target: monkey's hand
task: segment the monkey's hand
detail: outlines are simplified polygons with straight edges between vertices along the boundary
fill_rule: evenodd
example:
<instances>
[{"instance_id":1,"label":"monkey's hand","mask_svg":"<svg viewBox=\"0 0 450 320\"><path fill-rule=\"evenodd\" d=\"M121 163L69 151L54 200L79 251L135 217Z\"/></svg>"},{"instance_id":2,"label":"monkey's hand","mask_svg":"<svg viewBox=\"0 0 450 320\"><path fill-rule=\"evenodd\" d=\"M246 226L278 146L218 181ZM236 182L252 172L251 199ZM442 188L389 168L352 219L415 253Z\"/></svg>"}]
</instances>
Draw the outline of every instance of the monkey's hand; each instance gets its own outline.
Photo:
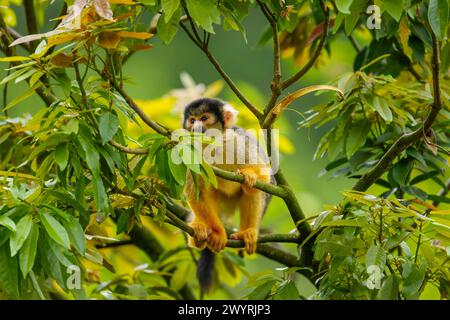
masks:
<instances>
[{"instance_id":1,"label":"monkey's hand","mask_svg":"<svg viewBox=\"0 0 450 320\"><path fill-rule=\"evenodd\" d=\"M190 242L190 244L198 248L204 248L206 245L206 241L211 233L212 231L207 225L201 222L194 222L190 223L190 225L193 229L194 230L194 234L192 238L193 241Z\"/></svg>"},{"instance_id":2,"label":"monkey's hand","mask_svg":"<svg viewBox=\"0 0 450 320\"><path fill-rule=\"evenodd\" d=\"M243 183L244 188L251 189L256 183L258 176L254 171L252 168L241 168L243 169L238 169L237 168L236 173L242 175L244 178L244 185Z\"/></svg>"},{"instance_id":3,"label":"monkey's hand","mask_svg":"<svg viewBox=\"0 0 450 320\"><path fill-rule=\"evenodd\" d=\"M243 240L245 244L245 247L246 251L249 255L255 253L256 250L258 233L256 228L250 228L246 229L230 235L230 238L234 240Z\"/></svg>"},{"instance_id":4,"label":"monkey's hand","mask_svg":"<svg viewBox=\"0 0 450 320\"><path fill-rule=\"evenodd\" d=\"M225 229L221 226L216 228L213 227L207 241L207 244L210 249L215 252L219 252L225 248L228 239L227 236Z\"/></svg>"}]
</instances>

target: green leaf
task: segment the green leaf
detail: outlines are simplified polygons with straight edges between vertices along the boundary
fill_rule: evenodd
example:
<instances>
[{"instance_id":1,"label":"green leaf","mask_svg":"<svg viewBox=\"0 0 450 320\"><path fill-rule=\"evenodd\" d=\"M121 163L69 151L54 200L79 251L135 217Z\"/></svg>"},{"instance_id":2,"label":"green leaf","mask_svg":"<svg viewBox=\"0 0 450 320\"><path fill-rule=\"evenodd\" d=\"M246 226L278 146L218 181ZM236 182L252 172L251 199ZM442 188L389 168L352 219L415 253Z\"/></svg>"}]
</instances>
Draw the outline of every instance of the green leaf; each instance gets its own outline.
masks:
<instances>
[{"instance_id":1,"label":"green leaf","mask_svg":"<svg viewBox=\"0 0 450 320\"><path fill-rule=\"evenodd\" d=\"M119 127L119 122L117 116L111 113L105 113L100 116L99 122L99 126L100 134L102 141L103 145L104 145L110 141L113 137L117 131Z\"/></svg>"},{"instance_id":2,"label":"green leaf","mask_svg":"<svg viewBox=\"0 0 450 320\"><path fill-rule=\"evenodd\" d=\"M67 220L63 222L64 227L68 234L71 243L75 249L79 254L84 255L85 253L86 248L85 241L86 243L85 234L82 227L79 222L76 218L70 215L68 215Z\"/></svg>"},{"instance_id":3,"label":"green leaf","mask_svg":"<svg viewBox=\"0 0 450 320\"><path fill-rule=\"evenodd\" d=\"M4 226L5 227L11 231L14 232L17 230L16 225L13 220L11 220L8 216L4 215L3 215L1 216L0 217L0 225Z\"/></svg>"},{"instance_id":4,"label":"green leaf","mask_svg":"<svg viewBox=\"0 0 450 320\"><path fill-rule=\"evenodd\" d=\"M109 205L108 198L105 188L102 181L100 177L100 157L97 149L95 148L90 131L86 126L80 124L80 132L78 136L78 139L85 153L85 159L87 164L93 175L92 179L94 194L94 199L97 206L97 219L99 222L103 221L106 217L105 213L107 213L109 209Z\"/></svg>"},{"instance_id":5,"label":"green leaf","mask_svg":"<svg viewBox=\"0 0 450 320\"><path fill-rule=\"evenodd\" d=\"M179 291L186 283L189 278L189 276L192 265L190 261L185 261L180 263L179 263L178 267L173 274L170 280L170 287L175 291Z\"/></svg>"},{"instance_id":6,"label":"green leaf","mask_svg":"<svg viewBox=\"0 0 450 320\"><path fill-rule=\"evenodd\" d=\"M405 231L401 231L403 232L398 233L387 239L384 245L384 246L386 250L390 250L399 246L401 242L405 241L410 235L412 233Z\"/></svg>"},{"instance_id":7,"label":"green leaf","mask_svg":"<svg viewBox=\"0 0 450 320\"><path fill-rule=\"evenodd\" d=\"M398 22L400 21L403 11L405 7L404 0L383 0L382 5L385 10Z\"/></svg>"},{"instance_id":8,"label":"green leaf","mask_svg":"<svg viewBox=\"0 0 450 320\"><path fill-rule=\"evenodd\" d=\"M68 145L66 144L59 144L61 145L57 145L55 151L55 160L61 171L63 171L66 167L68 163L69 156L69 152Z\"/></svg>"},{"instance_id":9,"label":"green leaf","mask_svg":"<svg viewBox=\"0 0 450 320\"><path fill-rule=\"evenodd\" d=\"M388 104L386 100L377 96L376 95L373 99L372 104L369 105L376 111L376 112L380 114L380 115L385 121L390 122L393 120L393 116Z\"/></svg>"},{"instance_id":10,"label":"green leaf","mask_svg":"<svg viewBox=\"0 0 450 320\"><path fill-rule=\"evenodd\" d=\"M378 293L377 298L380 300L397 300L398 298L399 287L398 282L395 275L389 275L384 281L380 290Z\"/></svg>"},{"instance_id":11,"label":"green leaf","mask_svg":"<svg viewBox=\"0 0 450 320\"><path fill-rule=\"evenodd\" d=\"M60 85L63 90L63 91L66 96L70 96L71 90L71 80L63 68L57 68L53 70L55 76Z\"/></svg>"},{"instance_id":12,"label":"green leaf","mask_svg":"<svg viewBox=\"0 0 450 320\"><path fill-rule=\"evenodd\" d=\"M327 222L325 222L320 225L321 227L330 226L336 227L341 226L348 226L361 227L367 225L367 223L368 223L366 219L358 219L346 220L340 219L342 220L335 220Z\"/></svg>"},{"instance_id":13,"label":"green leaf","mask_svg":"<svg viewBox=\"0 0 450 320\"><path fill-rule=\"evenodd\" d=\"M5 293L11 298L19 298L19 287L18 283L19 279L18 270L18 265L17 258L11 258L10 252L8 246L4 245L0 247L0 286Z\"/></svg>"},{"instance_id":14,"label":"green leaf","mask_svg":"<svg viewBox=\"0 0 450 320\"><path fill-rule=\"evenodd\" d=\"M447 30L449 21L449 5L448 0L430 0L428 10L428 20L431 27L434 33L438 39L442 40L446 35Z\"/></svg>"},{"instance_id":15,"label":"green leaf","mask_svg":"<svg viewBox=\"0 0 450 320\"><path fill-rule=\"evenodd\" d=\"M57 191L51 190L47 190L47 193L51 195L62 202L71 206L81 213L85 213L85 210L81 203L75 199L69 194L64 193Z\"/></svg>"},{"instance_id":16,"label":"green leaf","mask_svg":"<svg viewBox=\"0 0 450 320\"><path fill-rule=\"evenodd\" d=\"M384 269L386 262L386 253L384 249L379 246L375 245L372 245L368 250L365 257L365 261L366 267L372 266L373 265L377 266L382 270Z\"/></svg>"},{"instance_id":17,"label":"green leaf","mask_svg":"<svg viewBox=\"0 0 450 320\"><path fill-rule=\"evenodd\" d=\"M168 22L165 22L165 13L163 12L162 16L158 19L157 28L157 34L160 39L167 45L167 44L171 43L177 32L179 27L179 22L181 15L182 11L180 7L179 9L175 11L171 18Z\"/></svg>"},{"instance_id":18,"label":"green leaf","mask_svg":"<svg viewBox=\"0 0 450 320\"><path fill-rule=\"evenodd\" d=\"M421 288L425 275L425 271L420 269L416 264L406 263L402 266L404 266L402 275L404 280L403 283L403 288L402 292L406 299L417 299L419 294L419 289Z\"/></svg>"},{"instance_id":19,"label":"green leaf","mask_svg":"<svg viewBox=\"0 0 450 320\"><path fill-rule=\"evenodd\" d=\"M183 163L179 164L175 164L175 163L172 159L172 153L175 149L173 148L169 150L168 151L168 162L170 171L176 182L180 185L184 185L186 180L186 175L187 167Z\"/></svg>"},{"instance_id":20,"label":"green leaf","mask_svg":"<svg viewBox=\"0 0 450 320\"><path fill-rule=\"evenodd\" d=\"M214 23L220 23L220 13L218 9L214 0L187 0L187 8L190 14L194 21L209 33L215 33L212 25Z\"/></svg>"},{"instance_id":21,"label":"green leaf","mask_svg":"<svg viewBox=\"0 0 450 320\"><path fill-rule=\"evenodd\" d=\"M38 147L34 148L30 155L29 154L28 160L31 160L38 156L41 153L50 149L55 146L66 142L69 140L70 136L66 134L62 133L54 133L41 143Z\"/></svg>"},{"instance_id":22,"label":"green leaf","mask_svg":"<svg viewBox=\"0 0 450 320\"><path fill-rule=\"evenodd\" d=\"M116 233L117 235L127 230L128 222L130 215L130 213L128 212L124 212L120 214L116 227Z\"/></svg>"},{"instance_id":23,"label":"green leaf","mask_svg":"<svg viewBox=\"0 0 450 320\"><path fill-rule=\"evenodd\" d=\"M345 141L345 147L347 158L351 158L351 157L360 147L364 145L368 134L370 132L371 124L370 122L363 120L361 121L355 122L351 124L348 134Z\"/></svg>"},{"instance_id":24,"label":"green leaf","mask_svg":"<svg viewBox=\"0 0 450 320\"><path fill-rule=\"evenodd\" d=\"M234 11L227 8L223 5L220 5L220 10L223 16L223 27L225 31L232 29L240 32L242 35L246 43L247 43L246 31L244 26L243 25L236 16Z\"/></svg>"},{"instance_id":25,"label":"green leaf","mask_svg":"<svg viewBox=\"0 0 450 320\"><path fill-rule=\"evenodd\" d=\"M68 249L70 248L70 241L67 232L64 228L56 219L46 212L41 212L40 215L42 223L48 235L56 242L64 247Z\"/></svg>"},{"instance_id":26,"label":"green leaf","mask_svg":"<svg viewBox=\"0 0 450 320\"><path fill-rule=\"evenodd\" d=\"M36 224L32 224L32 228L31 229L30 234L26 240L19 255L19 262L21 271L24 278L25 278L32 268L35 260L39 235L39 228Z\"/></svg>"},{"instance_id":27,"label":"green leaf","mask_svg":"<svg viewBox=\"0 0 450 320\"><path fill-rule=\"evenodd\" d=\"M140 0L137 2L143 3L141 4L152 6L156 4L157 0Z\"/></svg>"},{"instance_id":28,"label":"green leaf","mask_svg":"<svg viewBox=\"0 0 450 320\"><path fill-rule=\"evenodd\" d=\"M400 186L405 184L409 175L409 174L413 167L413 161L411 161L407 158L402 159L396 163L392 169L392 176L395 182Z\"/></svg>"},{"instance_id":29,"label":"green leaf","mask_svg":"<svg viewBox=\"0 0 450 320\"><path fill-rule=\"evenodd\" d=\"M350 13L350 15L346 16L344 25L346 34L350 35L354 29L360 19L362 11L367 7L366 1L362 1L358 0L353 2L349 9Z\"/></svg>"},{"instance_id":30,"label":"green leaf","mask_svg":"<svg viewBox=\"0 0 450 320\"><path fill-rule=\"evenodd\" d=\"M349 9L353 2L353 0L336 0L335 2L337 9L341 12L345 14L349 14L351 13Z\"/></svg>"},{"instance_id":31,"label":"green leaf","mask_svg":"<svg viewBox=\"0 0 450 320\"><path fill-rule=\"evenodd\" d=\"M353 252L351 247L348 246L342 243L336 242L334 241L322 240L318 242L318 246L319 246L324 250L329 253L336 256L351 256Z\"/></svg>"},{"instance_id":32,"label":"green leaf","mask_svg":"<svg viewBox=\"0 0 450 320\"><path fill-rule=\"evenodd\" d=\"M16 84L26 79L27 79L33 75L36 71L36 69L31 69L27 71L27 72L16 78L14 83Z\"/></svg>"},{"instance_id":33,"label":"green leaf","mask_svg":"<svg viewBox=\"0 0 450 320\"><path fill-rule=\"evenodd\" d=\"M17 78L18 77L26 72L27 72L28 68L22 68L24 69L20 69L4 77L0 83L0 87L1 86L10 81Z\"/></svg>"},{"instance_id":34,"label":"green leaf","mask_svg":"<svg viewBox=\"0 0 450 320\"><path fill-rule=\"evenodd\" d=\"M169 166L169 161L167 153L165 149L161 148L156 154L155 161L156 167L156 171L158 175L162 180L166 182L170 182L171 176L171 174Z\"/></svg>"},{"instance_id":35,"label":"green leaf","mask_svg":"<svg viewBox=\"0 0 450 320\"><path fill-rule=\"evenodd\" d=\"M277 298L281 299L282 300L296 300L300 298L300 295L294 281L289 280L286 284L280 287L277 291Z\"/></svg>"},{"instance_id":36,"label":"green leaf","mask_svg":"<svg viewBox=\"0 0 450 320\"><path fill-rule=\"evenodd\" d=\"M161 0L161 4L163 12L165 13L164 18L165 23L168 23L170 19L171 19L173 15L179 7L180 5L180 0Z\"/></svg>"},{"instance_id":37,"label":"green leaf","mask_svg":"<svg viewBox=\"0 0 450 320\"><path fill-rule=\"evenodd\" d=\"M32 86L34 86L36 83L45 73L44 71L38 70L38 71L34 73L31 77L29 81L29 85Z\"/></svg>"},{"instance_id":38,"label":"green leaf","mask_svg":"<svg viewBox=\"0 0 450 320\"><path fill-rule=\"evenodd\" d=\"M212 168L208 163L204 162L203 164L202 162L202 170L203 168L207 176L207 178L214 188L216 188L218 187L218 183L217 178Z\"/></svg>"},{"instance_id":39,"label":"green leaf","mask_svg":"<svg viewBox=\"0 0 450 320\"><path fill-rule=\"evenodd\" d=\"M3 111L7 110L20 103L28 98L34 94L36 90L37 89L43 85L43 83L37 83L35 86L31 87L19 96L15 98L7 104L5 108L3 108Z\"/></svg>"},{"instance_id":40,"label":"green leaf","mask_svg":"<svg viewBox=\"0 0 450 320\"><path fill-rule=\"evenodd\" d=\"M23 245L29 234L33 223L32 222L32 216L29 214L27 214L21 218L17 225L17 230L11 235L10 242L10 246L11 256L15 256L20 249Z\"/></svg>"},{"instance_id":41,"label":"green leaf","mask_svg":"<svg viewBox=\"0 0 450 320\"><path fill-rule=\"evenodd\" d=\"M248 299L249 300L263 300L267 298L272 291L273 288L276 283L276 280L268 280L256 288L249 294Z\"/></svg>"}]
</instances>

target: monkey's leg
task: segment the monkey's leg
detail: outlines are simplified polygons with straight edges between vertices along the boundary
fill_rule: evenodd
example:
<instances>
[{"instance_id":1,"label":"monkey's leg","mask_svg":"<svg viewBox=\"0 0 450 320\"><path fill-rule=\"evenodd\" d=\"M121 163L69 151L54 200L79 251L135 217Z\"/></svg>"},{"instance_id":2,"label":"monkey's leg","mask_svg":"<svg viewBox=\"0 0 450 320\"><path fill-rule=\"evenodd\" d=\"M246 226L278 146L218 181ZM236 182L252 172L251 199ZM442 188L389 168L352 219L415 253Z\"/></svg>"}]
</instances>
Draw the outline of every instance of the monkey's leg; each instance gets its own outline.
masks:
<instances>
[{"instance_id":1,"label":"monkey's leg","mask_svg":"<svg viewBox=\"0 0 450 320\"><path fill-rule=\"evenodd\" d=\"M252 254L256 251L257 239L258 238L260 221L263 214L265 200L263 191L253 188L254 185L258 179L265 182L269 182L271 178L267 175L260 175L260 168L256 167L248 167L238 170L238 173L244 175L244 183L242 187L243 194L240 200L240 228L239 232L233 234L229 237L233 239L243 240L245 244L245 249L248 254Z\"/></svg>"},{"instance_id":2,"label":"monkey's leg","mask_svg":"<svg viewBox=\"0 0 450 320\"><path fill-rule=\"evenodd\" d=\"M253 188L250 192L245 190L240 200L240 225L239 232L235 233L230 236L231 239L243 240L245 244L245 249L248 254L253 254L256 250L256 248L259 230L259 226L263 211L264 205L264 195L262 191Z\"/></svg>"},{"instance_id":3,"label":"monkey's leg","mask_svg":"<svg viewBox=\"0 0 450 320\"><path fill-rule=\"evenodd\" d=\"M194 219L190 224L194 231L194 245L201 248L207 244L210 249L216 252L220 251L225 247L227 240L226 232L220 219L218 213L217 196L214 192L202 191L198 200L194 197L190 198L188 201L194 213Z\"/></svg>"}]
</instances>

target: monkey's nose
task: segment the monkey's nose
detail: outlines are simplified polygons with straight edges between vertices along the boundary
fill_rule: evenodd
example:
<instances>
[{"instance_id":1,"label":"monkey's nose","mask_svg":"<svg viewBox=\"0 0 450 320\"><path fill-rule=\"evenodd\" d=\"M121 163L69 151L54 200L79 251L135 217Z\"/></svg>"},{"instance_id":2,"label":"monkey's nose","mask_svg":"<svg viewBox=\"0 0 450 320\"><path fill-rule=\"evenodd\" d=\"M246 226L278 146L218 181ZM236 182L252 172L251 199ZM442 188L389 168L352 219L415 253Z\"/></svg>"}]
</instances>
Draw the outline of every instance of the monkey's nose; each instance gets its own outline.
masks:
<instances>
[{"instance_id":1,"label":"monkey's nose","mask_svg":"<svg viewBox=\"0 0 450 320\"><path fill-rule=\"evenodd\" d=\"M201 122L195 122L192 128L192 131L195 132L200 133L204 132L204 130L203 126Z\"/></svg>"}]
</instances>

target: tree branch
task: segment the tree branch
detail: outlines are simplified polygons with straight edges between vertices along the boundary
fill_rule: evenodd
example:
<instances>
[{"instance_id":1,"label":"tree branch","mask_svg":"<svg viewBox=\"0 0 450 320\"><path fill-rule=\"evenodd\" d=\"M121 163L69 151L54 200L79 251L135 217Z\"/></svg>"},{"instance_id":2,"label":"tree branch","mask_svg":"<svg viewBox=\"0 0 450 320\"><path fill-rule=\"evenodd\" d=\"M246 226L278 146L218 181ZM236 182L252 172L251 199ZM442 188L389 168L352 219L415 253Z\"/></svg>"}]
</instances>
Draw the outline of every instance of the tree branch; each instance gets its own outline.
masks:
<instances>
[{"instance_id":1,"label":"tree branch","mask_svg":"<svg viewBox=\"0 0 450 320\"><path fill-rule=\"evenodd\" d=\"M324 27L323 31L322 36L314 54L305 66L295 74L283 82L282 81L281 87L283 90L287 88L296 82L308 72L313 66L316 61L320 55L325 43L328 34L329 26L329 10L325 6L323 0L320 0L320 6L325 16Z\"/></svg>"},{"instance_id":2,"label":"tree branch","mask_svg":"<svg viewBox=\"0 0 450 320\"><path fill-rule=\"evenodd\" d=\"M34 6L34 0L24 0L23 4L24 6L26 18L26 22L28 31L28 34L38 34L38 30L37 23L36 14ZM29 43L31 50L33 50L33 52L36 47L37 43Z\"/></svg>"},{"instance_id":3,"label":"tree branch","mask_svg":"<svg viewBox=\"0 0 450 320\"><path fill-rule=\"evenodd\" d=\"M234 82L224 70L216 59L206 45L204 45L196 40L183 24L181 21L180 24L189 37L194 43L198 47L203 51L209 60L230 88L245 106L256 116L258 120L262 117L262 113L249 101L239 89Z\"/></svg>"},{"instance_id":4,"label":"tree branch","mask_svg":"<svg viewBox=\"0 0 450 320\"><path fill-rule=\"evenodd\" d=\"M14 29L10 27L7 27L7 30L11 37L15 40L19 38L24 37ZM26 50L27 52L32 53L32 50L30 46L30 42L24 42L18 45L20 46Z\"/></svg>"},{"instance_id":5,"label":"tree branch","mask_svg":"<svg viewBox=\"0 0 450 320\"><path fill-rule=\"evenodd\" d=\"M113 140L110 140L109 143L111 145L119 150L129 154L147 154L148 152L148 150L143 148L132 148L126 147Z\"/></svg>"},{"instance_id":6,"label":"tree branch","mask_svg":"<svg viewBox=\"0 0 450 320\"><path fill-rule=\"evenodd\" d=\"M429 114L421 126L413 132L406 133L399 137L395 142L382 157L375 167L359 179L353 188L353 190L360 191L365 191L387 171L394 160L398 156L412 144L418 140L423 139L424 135L432 126L439 112L442 108L442 101L440 89L440 53L439 44L433 32L431 32L432 36L433 49L432 64L432 76L434 100Z\"/></svg>"},{"instance_id":7,"label":"tree branch","mask_svg":"<svg viewBox=\"0 0 450 320\"><path fill-rule=\"evenodd\" d=\"M11 39L15 39L17 37L22 37L14 29L7 27L7 26L2 15L0 13L0 28L2 32L2 42L4 46L3 51L6 56L11 56L15 55L15 50L10 47ZM43 88L40 87L35 90L40 97L47 106L50 106L57 99L50 93L46 93ZM32 53L32 49L30 44L23 46L29 53ZM15 67L20 64L17 62L11 62Z\"/></svg>"},{"instance_id":8,"label":"tree branch","mask_svg":"<svg viewBox=\"0 0 450 320\"><path fill-rule=\"evenodd\" d=\"M257 180L254 186L254 188L258 189L265 192L282 198L286 196L286 192L283 188L273 184L267 183ZM231 181L242 183L244 183L244 176L233 172L221 169L216 167L212 167L214 173L219 177ZM109 141L109 143L120 151L131 154L147 154L148 150L141 148L128 148L113 140Z\"/></svg>"},{"instance_id":9,"label":"tree branch","mask_svg":"<svg viewBox=\"0 0 450 320\"><path fill-rule=\"evenodd\" d=\"M153 120L149 117L146 114L135 102L124 90L124 89L117 85L115 81L114 81L110 78L106 78L106 80L109 80L112 85L117 92L122 96L127 103L139 116L148 126L157 132L165 136L170 136L170 130L165 127L157 122Z\"/></svg>"}]
</instances>

